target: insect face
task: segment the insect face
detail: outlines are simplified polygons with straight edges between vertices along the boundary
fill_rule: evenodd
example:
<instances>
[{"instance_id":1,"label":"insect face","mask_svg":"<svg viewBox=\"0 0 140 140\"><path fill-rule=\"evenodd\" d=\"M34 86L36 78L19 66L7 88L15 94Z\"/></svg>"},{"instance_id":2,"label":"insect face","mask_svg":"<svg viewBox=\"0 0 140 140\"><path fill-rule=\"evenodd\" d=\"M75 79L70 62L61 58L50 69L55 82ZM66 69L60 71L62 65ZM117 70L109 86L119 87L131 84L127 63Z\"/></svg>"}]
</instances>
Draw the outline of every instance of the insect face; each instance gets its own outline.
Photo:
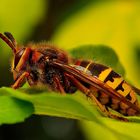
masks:
<instances>
[{"instance_id":1,"label":"insect face","mask_svg":"<svg viewBox=\"0 0 140 140\"><path fill-rule=\"evenodd\" d=\"M17 77L23 73L26 69L30 53L31 53L31 49L29 48L22 48L18 49L18 50L14 55L13 63L12 68L12 69L14 80L18 78Z\"/></svg>"},{"instance_id":2,"label":"insect face","mask_svg":"<svg viewBox=\"0 0 140 140\"><path fill-rule=\"evenodd\" d=\"M17 45L16 41L12 35L13 34L8 33L10 32L5 32L4 35L0 33L0 37L3 41L7 43L10 48L12 49L13 53L14 56L12 65L12 69L14 80L16 80L19 75L21 75L22 72L26 66L26 63L29 57L30 52L30 48L23 48L17 47Z\"/></svg>"}]
</instances>

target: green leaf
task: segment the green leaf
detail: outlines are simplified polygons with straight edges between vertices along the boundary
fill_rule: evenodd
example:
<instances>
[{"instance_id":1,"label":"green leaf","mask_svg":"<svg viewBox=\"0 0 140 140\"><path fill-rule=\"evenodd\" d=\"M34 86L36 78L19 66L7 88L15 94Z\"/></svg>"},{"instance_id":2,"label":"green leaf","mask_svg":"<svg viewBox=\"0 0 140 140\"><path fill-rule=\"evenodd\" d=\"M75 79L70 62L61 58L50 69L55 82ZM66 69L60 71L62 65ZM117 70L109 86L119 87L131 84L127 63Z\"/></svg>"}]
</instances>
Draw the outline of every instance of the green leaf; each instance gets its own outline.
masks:
<instances>
[{"instance_id":1,"label":"green leaf","mask_svg":"<svg viewBox=\"0 0 140 140\"><path fill-rule=\"evenodd\" d=\"M121 64L117 55L113 49L107 46L103 45L83 45L79 47L76 47L70 51L71 54L74 58L79 59L79 58L85 60L93 60L93 62L100 63L113 68L115 71L122 75L126 74L125 73L123 66Z\"/></svg>"},{"instance_id":2,"label":"green leaf","mask_svg":"<svg viewBox=\"0 0 140 140\"><path fill-rule=\"evenodd\" d=\"M34 89L18 90L16 90L9 88L4 87L0 89L0 93L5 93L0 95L6 95L10 96L23 100L31 102L34 106L35 112L33 113L38 114L47 115L63 117L70 118L86 120L96 120L97 118L96 119L97 114L99 114L97 110L93 106L90 101L88 103L87 100L88 100L86 96L82 95L81 93L77 93L72 95L62 95L51 92L53 93L49 94L48 92L42 91L38 91ZM32 93L36 93L37 94L32 94Z\"/></svg>"},{"instance_id":3,"label":"green leaf","mask_svg":"<svg viewBox=\"0 0 140 140\"><path fill-rule=\"evenodd\" d=\"M79 92L76 93L72 95L62 95L55 93L52 92L50 93L44 90L30 89L32 88L26 89L15 90L11 88L2 87L4 88L0 88L0 92L1 94L0 99L3 98L10 98L10 100L6 101L11 103L11 98L15 98L18 102L18 107L19 105L19 101L23 100L27 102L31 102L33 105L35 110L34 114L41 115L46 115L70 118L81 120L89 120L87 121L82 124L84 132L86 133L89 140L95 138L93 139L98 139L106 137L113 140L118 139L122 140L127 139L138 139L139 137L137 134L140 128L140 126L138 122L140 122L140 118L138 117L129 117L127 118L131 121L136 120L133 122L129 122L129 123L117 121L113 119L106 118L101 116L97 110L97 108L91 101L87 99L87 97ZM18 108L17 113L13 112L12 113L8 111L3 109L3 114L5 113L11 117L13 113L14 114L12 118L16 117L16 116L20 111L22 112L26 111L24 110L26 103L20 108ZM11 109L14 109L13 110L17 108L17 106L16 106ZM8 123L8 119L3 123ZM12 108L10 105L8 109ZM6 119L0 117L0 119ZM5 100L2 101L5 103ZM13 104L13 99L12 102Z\"/></svg>"},{"instance_id":4,"label":"green leaf","mask_svg":"<svg viewBox=\"0 0 140 140\"><path fill-rule=\"evenodd\" d=\"M34 112L34 108L33 108L32 104L26 101L20 100L13 97L5 96L0 96L0 124L11 124L19 122L22 122Z\"/></svg>"}]
</instances>

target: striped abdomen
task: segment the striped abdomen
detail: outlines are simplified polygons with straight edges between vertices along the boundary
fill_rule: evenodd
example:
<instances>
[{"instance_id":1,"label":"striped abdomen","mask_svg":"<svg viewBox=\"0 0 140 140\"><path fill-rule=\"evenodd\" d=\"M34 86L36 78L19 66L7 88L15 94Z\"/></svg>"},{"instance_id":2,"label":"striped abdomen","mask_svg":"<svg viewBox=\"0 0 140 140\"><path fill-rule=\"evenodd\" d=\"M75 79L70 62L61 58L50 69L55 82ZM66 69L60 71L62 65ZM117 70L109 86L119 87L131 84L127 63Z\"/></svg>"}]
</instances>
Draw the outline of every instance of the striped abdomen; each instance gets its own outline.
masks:
<instances>
[{"instance_id":1,"label":"striped abdomen","mask_svg":"<svg viewBox=\"0 0 140 140\"><path fill-rule=\"evenodd\" d=\"M76 65L76 69L78 69L86 73L87 74L91 75L95 77L103 82L112 88L119 94L120 94L130 101L132 103L138 105L138 104L135 93L132 89L130 85L124 81L124 80L120 75L115 72L109 67L105 66L101 64L95 63L91 61L77 61L75 65ZM131 108L131 107L117 99L113 98L106 94L102 92L97 89L96 96L97 98L101 103L102 104L111 108L121 113L121 114L130 116L132 115L136 115L136 111ZM89 88L92 90L92 87Z\"/></svg>"}]
</instances>

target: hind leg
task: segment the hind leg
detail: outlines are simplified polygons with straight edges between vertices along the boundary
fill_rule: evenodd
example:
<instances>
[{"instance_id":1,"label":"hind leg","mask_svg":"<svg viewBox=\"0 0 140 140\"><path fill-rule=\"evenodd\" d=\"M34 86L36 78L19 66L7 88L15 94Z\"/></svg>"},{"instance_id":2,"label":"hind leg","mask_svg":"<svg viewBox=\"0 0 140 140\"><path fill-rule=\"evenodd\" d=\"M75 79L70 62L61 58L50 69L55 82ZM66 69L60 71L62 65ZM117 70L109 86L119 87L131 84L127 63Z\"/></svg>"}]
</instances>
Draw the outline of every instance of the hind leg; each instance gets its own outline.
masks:
<instances>
[{"instance_id":1,"label":"hind leg","mask_svg":"<svg viewBox=\"0 0 140 140\"><path fill-rule=\"evenodd\" d=\"M66 74L68 78L72 81L77 88L87 96L91 98L99 108L100 110L104 115L104 116L108 116L107 117L123 121L128 122L129 120L125 118L114 114L109 111L106 107L106 106L101 104L92 92L81 83L75 78L72 76L68 74Z\"/></svg>"}]
</instances>

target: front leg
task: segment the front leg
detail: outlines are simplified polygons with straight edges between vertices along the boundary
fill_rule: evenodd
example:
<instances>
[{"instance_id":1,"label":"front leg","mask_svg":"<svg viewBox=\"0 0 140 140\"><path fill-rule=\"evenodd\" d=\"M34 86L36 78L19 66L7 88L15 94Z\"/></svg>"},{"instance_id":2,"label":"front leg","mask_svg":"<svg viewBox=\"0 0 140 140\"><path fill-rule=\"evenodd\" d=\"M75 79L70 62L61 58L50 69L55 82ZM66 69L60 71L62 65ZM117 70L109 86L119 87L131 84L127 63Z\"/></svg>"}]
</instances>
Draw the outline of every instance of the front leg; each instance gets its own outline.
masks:
<instances>
[{"instance_id":1,"label":"front leg","mask_svg":"<svg viewBox=\"0 0 140 140\"><path fill-rule=\"evenodd\" d=\"M21 86L25 79L26 78L30 75L29 72L23 72L20 76L11 87L15 89L19 88Z\"/></svg>"},{"instance_id":2,"label":"front leg","mask_svg":"<svg viewBox=\"0 0 140 140\"><path fill-rule=\"evenodd\" d=\"M59 79L58 76L54 76L53 79L55 88L62 94L65 94L64 88L61 84Z\"/></svg>"}]
</instances>

